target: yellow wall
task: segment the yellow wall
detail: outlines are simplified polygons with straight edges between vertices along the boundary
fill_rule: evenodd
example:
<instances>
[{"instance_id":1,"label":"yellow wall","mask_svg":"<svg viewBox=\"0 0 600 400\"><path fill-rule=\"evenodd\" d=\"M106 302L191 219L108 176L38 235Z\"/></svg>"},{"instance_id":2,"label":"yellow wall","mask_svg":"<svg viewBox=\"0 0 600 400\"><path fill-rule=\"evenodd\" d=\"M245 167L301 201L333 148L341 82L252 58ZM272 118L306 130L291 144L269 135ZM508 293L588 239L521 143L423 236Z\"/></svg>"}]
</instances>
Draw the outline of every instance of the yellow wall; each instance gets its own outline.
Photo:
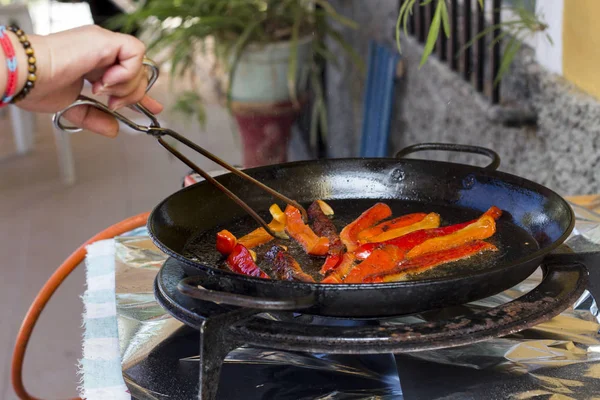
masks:
<instances>
[{"instance_id":1,"label":"yellow wall","mask_svg":"<svg viewBox=\"0 0 600 400\"><path fill-rule=\"evenodd\" d=\"M563 41L563 73L566 78L587 92L600 99L600 0L564 0ZM545 2L554 0L541 0Z\"/></svg>"}]
</instances>

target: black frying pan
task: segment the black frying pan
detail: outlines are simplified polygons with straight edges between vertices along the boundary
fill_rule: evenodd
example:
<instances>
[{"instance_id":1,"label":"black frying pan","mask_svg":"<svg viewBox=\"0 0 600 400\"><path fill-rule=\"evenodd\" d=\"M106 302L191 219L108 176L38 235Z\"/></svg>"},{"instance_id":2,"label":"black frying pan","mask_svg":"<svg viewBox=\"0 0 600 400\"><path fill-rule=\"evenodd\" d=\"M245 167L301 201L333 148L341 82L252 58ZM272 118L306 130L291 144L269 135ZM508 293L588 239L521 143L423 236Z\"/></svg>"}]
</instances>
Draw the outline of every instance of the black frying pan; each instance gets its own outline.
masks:
<instances>
[{"instance_id":1,"label":"black frying pan","mask_svg":"<svg viewBox=\"0 0 600 400\"><path fill-rule=\"evenodd\" d=\"M438 212L442 217L444 225L471 220L495 204L505 212L498 222L497 234L490 240L501 249L496 254L478 256L462 263L453 263L449 268L438 268L411 281L374 284L312 284L255 278L237 274L222 269L215 247L215 233L224 227L242 235L257 227L256 223L222 193L207 182L202 182L176 192L158 205L149 216L148 227L153 241L161 250L181 262L190 278L179 283L180 290L198 299L214 301L222 304L269 310L301 310L306 313L340 317L378 317L405 314L469 302L498 293L513 286L527 277L542 263L545 256L567 239L574 226L574 214L566 201L548 188L516 176L496 171L500 159L493 151L477 147L436 144L424 144L405 149L398 154L398 158L372 159L338 159L289 163L245 170L249 175L306 206L316 199L327 200L335 210L337 224L344 226L377 201L387 202L396 215L408 212ZM485 154L494 160L488 167L482 168L446 162L400 159L409 152L437 149ZM275 201L268 194L234 175L227 174L216 178L219 182L231 189L256 210L268 217L268 207ZM201 282L203 289L195 288Z\"/></svg>"}]
</instances>

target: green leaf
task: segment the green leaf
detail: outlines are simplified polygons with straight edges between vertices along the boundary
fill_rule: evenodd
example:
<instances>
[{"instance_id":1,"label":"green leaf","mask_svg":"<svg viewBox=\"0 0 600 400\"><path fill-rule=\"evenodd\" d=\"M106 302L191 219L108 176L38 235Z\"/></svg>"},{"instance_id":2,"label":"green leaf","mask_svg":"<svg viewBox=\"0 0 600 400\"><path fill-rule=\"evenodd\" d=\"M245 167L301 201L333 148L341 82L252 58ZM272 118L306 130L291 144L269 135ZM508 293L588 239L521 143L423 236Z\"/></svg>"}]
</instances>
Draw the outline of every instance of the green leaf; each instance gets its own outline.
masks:
<instances>
[{"instance_id":1,"label":"green leaf","mask_svg":"<svg viewBox=\"0 0 600 400\"><path fill-rule=\"evenodd\" d=\"M347 26L353 29L356 29L360 26L356 22L337 13L334 8L327 0L314 0L314 3L320 5L326 12L331 18L337 21L343 25Z\"/></svg>"},{"instance_id":2,"label":"green leaf","mask_svg":"<svg viewBox=\"0 0 600 400\"><path fill-rule=\"evenodd\" d=\"M328 62L332 63L335 67L339 67L340 65L339 61L337 58L327 47L316 44L313 48L315 52Z\"/></svg>"},{"instance_id":3,"label":"green leaf","mask_svg":"<svg viewBox=\"0 0 600 400\"><path fill-rule=\"evenodd\" d=\"M197 92L193 91L185 91L178 97L175 103L172 107L173 111L177 112L185 117L190 118L196 115L198 121L201 127L204 129L206 120L206 114L205 110L203 106L201 96Z\"/></svg>"},{"instance_id":4,"label":"green leaf","mask_svg":"<svg viewBox=\"0 0 600 400\"><path fill-rule=\"evenodd\" d=\"M494 81L494 86L496 86L501 80L504 75L510 67L514 58L523 44L520 39L512 37L506 47L500 64L499 69Z\"/></svg>"},{"instance_id":5,"label":"green leaf","mask_svg":"<svg viewBox=\"0 0 600 400\"><path fill-rule=\"evenodd\" d=\"M480 39L489 34L497 30L504 28L512 27L518 25L521 21L509 21L489 26L485 29L477 34L469 41L464 45L461 48L458 53L461 53Z\"/></svg>"},{"instance_id":6,"label":"green leaf","mask_svg":"<svg viewBox=\"0 0 600 400\"><path fill-rule=\"evenodd\" d=\"M405 34L405 36L408 36L408 26L409 18L413 13L413 7L416 0L412 0L413 6L410 7L405 14L403 18L403 30Z\"/></svg>"},{"instance_id":7,"label":"green leaf","mask_svg":"<svg viewBox=\"0 0 600 400\"><path fill-rule=\"evenodd\" d=\"M442 7L441 14L444 31L445 34L448 39L450 36L450 27L448 11L445 1L442 1Z\"/></svg>"},{"instance_id":8,"label":"green leaf","mask_svg":"<svg viewBox=\"0 0 600 400\"><path fill-rule=\"evenodd\" d=\"M503 39L509 35L509 32L505 31L504 31L493 40L492 41L489 46L490 48L494 47L497 43L500 43Z\"/></svg>"},{"instance_id":9,"label":"green leaf","mask_svg":"<svg viewBox=\"0 0 600 400\"><path fill-rule=\"evenodd\" d=\"M401 29L401 25L403 13L402 8L401 8L400 12L398 15L395 27L395 37L398 50L401 54L401 43L400 39ZM408 2L409 1L405 1L402 6L403 8Z\"/></svg>"},{"instance_id":10,"label":"green leaf","mask_svg":"<svg viewBox=\"0 0 600 400\"><path fill-rule=\"evenodd\" d=\"M434 16L431 23L430 28L424 49L422 57L420 63L419 68L423 66L432 52L438 37L441 23L441 14L444 4L443 4L445 0L438 0Z\"/></svg>"},{"instance_id":11,"label":"green leaf","mask_svg":"<svg viewBox=\"0 0 600 400\"><path fill-rule=\"evenodd\" d=\"M401 43L400 39L401 29L401 25L403 26L405 35L408 36L407 26L408 24L408 15L412 14L412 10L416 1L417 0L404 0L400 9L396 23L395 30L396 38L396 42L399 52L401 52Z\"/></svg>"}]
</instances>

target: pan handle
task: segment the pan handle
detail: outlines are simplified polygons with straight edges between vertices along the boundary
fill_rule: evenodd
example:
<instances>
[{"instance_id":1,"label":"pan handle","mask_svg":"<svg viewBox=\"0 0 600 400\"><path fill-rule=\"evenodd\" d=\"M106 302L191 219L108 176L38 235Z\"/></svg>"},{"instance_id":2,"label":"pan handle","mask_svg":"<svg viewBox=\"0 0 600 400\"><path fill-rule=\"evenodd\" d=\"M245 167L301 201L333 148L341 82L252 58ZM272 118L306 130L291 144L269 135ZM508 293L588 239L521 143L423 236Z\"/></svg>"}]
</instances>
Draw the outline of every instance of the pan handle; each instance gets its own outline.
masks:
<instances>
[{"instance_id":1,"label":"pan handle","mask_svg":"<svg viewBox=\"0 0 600 400\"><path fill-rule=\"evenodd\" d=\"M220 291L206 289L200 286L200 277L188 277L183 279L178 283L177 288L184 295L200 300L229 305L262 310L283 311L289 311L309 308L315 304L315 299L314 295L293 299L272 299L255 297Z\"/></svg>"},{"instance_id":2,"label":"pan handle","mask_svg":"<svg viewBox=\"0 0 600 400\"><path fill-rule=\"evenodd\" d=\"M454 152L470 153L484 155L492 159L492 163L483 168L487 170L496 170L500 164L500 156L495 151L483 147L468 145L441 143L424 143L422 144L418 144L404 148L396 153L396 158L402 158L409 154L421 151L438 150Z\"/></svg>"}]
</instances>

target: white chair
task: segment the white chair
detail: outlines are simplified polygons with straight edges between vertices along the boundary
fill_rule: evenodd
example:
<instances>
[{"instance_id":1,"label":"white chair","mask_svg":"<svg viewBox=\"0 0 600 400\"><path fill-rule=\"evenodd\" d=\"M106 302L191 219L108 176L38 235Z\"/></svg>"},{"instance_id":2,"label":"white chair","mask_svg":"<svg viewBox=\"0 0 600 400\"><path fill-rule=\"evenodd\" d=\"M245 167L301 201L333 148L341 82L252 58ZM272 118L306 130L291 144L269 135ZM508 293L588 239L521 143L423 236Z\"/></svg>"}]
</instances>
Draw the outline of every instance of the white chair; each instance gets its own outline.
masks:
<instances>
[{"instance_id":1,"label":"white chair","mask_svg":"<svg viewBox=\"0 0 600 400\"><path fill-rule=\"evenodd\" d=\"M32 113L25 111L14 106L8 106L9 110L13 134L15 139L16 148L17 154L25 154L32 150L34 145L35 117ZM75 180L75 172L69 135L54 129L55 141L57 149L59 165L62 179L65 184L72 184ZM0 24L5 25L15 24L19 26L26 32L34 32L32 19L29 12L27 4L19 2L3 6L0 6Z\"/></svg>"}]
</instances>

